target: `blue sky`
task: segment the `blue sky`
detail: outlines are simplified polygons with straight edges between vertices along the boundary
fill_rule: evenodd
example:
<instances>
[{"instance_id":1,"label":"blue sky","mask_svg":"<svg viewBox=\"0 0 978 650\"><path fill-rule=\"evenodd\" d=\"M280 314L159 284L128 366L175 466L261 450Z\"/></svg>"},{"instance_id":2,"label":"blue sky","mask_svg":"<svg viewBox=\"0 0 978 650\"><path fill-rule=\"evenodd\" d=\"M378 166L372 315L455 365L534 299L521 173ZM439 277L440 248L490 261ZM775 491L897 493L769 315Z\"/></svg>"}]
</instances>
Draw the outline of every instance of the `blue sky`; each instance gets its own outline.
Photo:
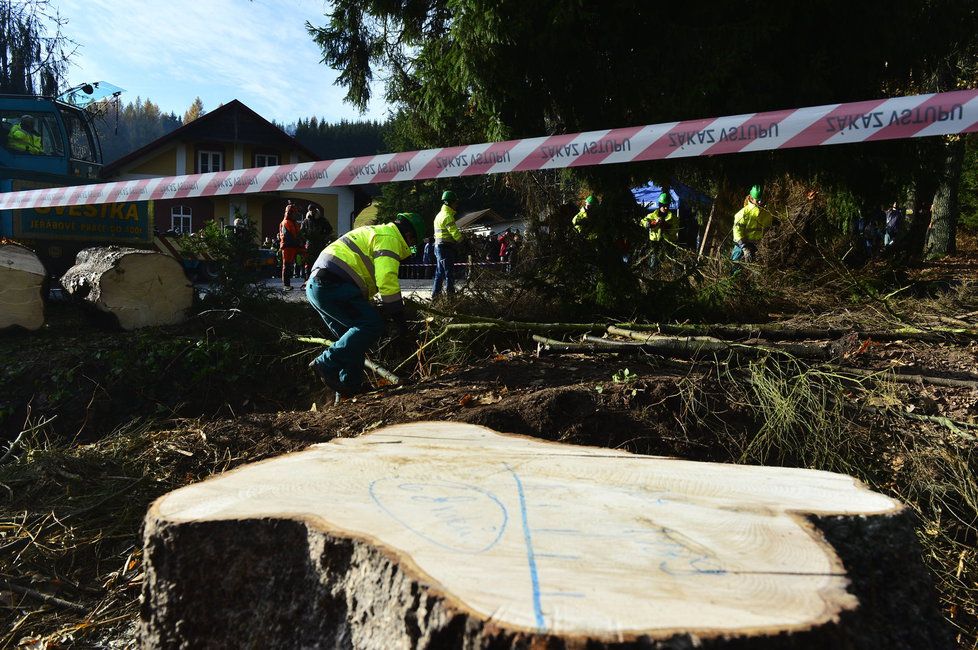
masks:
<instances>
[{"instance_id":1,"label":"blue sky","mask_svg":"<svg viewBox=\"0 0 978 650\"><path fill-rule=\"evenodd\" d=\"M269 120L287 124L312 115L334 121L341 119L384 119L387 106L376 101L363 116L342 100L345 90L332 84L338 74L320 63L321 53L304 29L305 21L324 26L329 3L319 0L54 0L53 4L68 22L63 32L80 46L73 57L68 76L71 86L85 81L106 81L126 89L123 101L133 101L137 96L151 99L165 111L182 115L198 95L207 111L236 98Z\"/></svg>"}]
</instances>

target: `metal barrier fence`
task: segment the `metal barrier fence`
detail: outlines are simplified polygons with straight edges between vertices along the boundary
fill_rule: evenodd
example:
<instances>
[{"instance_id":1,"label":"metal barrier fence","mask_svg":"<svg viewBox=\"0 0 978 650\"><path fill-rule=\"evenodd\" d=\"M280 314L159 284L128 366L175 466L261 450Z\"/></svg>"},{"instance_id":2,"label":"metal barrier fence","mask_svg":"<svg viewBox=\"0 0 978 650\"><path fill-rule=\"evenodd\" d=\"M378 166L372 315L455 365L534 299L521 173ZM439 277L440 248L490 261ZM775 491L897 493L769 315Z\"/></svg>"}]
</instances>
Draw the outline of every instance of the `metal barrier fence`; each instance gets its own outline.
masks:
<instances>
[{"instance_id":1,"label":"metal barrier fence","mask_svg":"<svg viewBox=\"0 0 978 650\"><path fill-rule=\"evenodd\" d=\"M463 279L468 278L473 269L479 268L501 272L507 272L510 268L511 264L504 262L486 262L482 263L455 263L453 266L453 276L457 279ZM399 278L404 279L432 279L434 275L436 264L400 264Z\"/></svg>"}]
</instances>

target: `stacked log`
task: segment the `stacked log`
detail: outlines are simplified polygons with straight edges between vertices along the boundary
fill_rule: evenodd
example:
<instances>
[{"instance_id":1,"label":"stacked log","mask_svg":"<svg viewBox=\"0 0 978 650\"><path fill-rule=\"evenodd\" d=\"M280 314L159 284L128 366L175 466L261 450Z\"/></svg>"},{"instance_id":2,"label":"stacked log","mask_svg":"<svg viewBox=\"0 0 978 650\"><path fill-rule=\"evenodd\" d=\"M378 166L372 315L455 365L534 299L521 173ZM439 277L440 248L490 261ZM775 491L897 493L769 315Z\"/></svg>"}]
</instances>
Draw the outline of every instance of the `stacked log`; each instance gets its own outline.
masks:
<instances>
[{"instance_id":1,"label":"stacked log","mask_svg":"<svg viewBox=\"0 0 978 650\"><path fill-rule=\"evenodd\" d=\"M9 242L0 243L0 330L16 327L32 330L38 330L44 323L44 292L46 285L46 271L44 265L33 251L23 246Z\"/></svg>"},{"instance_id":2,"label":"stacked log","mask_svg":"<svg viewBox=\"0 0 978 650\"><path fill-rule=\"evenodd\" d=\"M193 288L184 273L181 265L173 258L154 251L111 246L85 249L78 253L74 264L62 278L62 284L67 294L75 299L89 304L100 313L109 315L122 329L129 330L145 327L176 324L184 321L193 301Z\"/></svg>"},{"instance_id":3,"label":"stacked log","mask_svg":"<svg viewBox=\"0 0 978 650\"><path fill-rule=\"evenodd\" d=\"M848 476L810 470L701 463L546 442L457 423L419 423L394 426L245 467L165 495L152 505L145 523L145 577L140 632L142 647L381 648L944 648L950 646L919 556L909 512L899 502L872 492Z\"/></svg>"}]
</instances>

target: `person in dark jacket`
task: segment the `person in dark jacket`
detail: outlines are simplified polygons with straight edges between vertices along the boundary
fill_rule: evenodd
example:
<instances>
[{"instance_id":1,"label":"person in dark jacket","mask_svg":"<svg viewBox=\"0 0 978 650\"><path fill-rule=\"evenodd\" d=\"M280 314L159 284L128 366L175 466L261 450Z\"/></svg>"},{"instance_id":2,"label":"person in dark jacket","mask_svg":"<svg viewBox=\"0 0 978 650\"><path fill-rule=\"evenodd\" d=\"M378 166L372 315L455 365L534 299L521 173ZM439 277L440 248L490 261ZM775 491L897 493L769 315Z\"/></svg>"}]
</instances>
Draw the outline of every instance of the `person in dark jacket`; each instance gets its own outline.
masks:
<instances>
[{"instance_id":1,"label":"person in dark jacket","mask_svg":"<svg viewBox=\"0 0 978 650\"><path fill-rule=\"evenodd\" d=\"M894 201L891 207L886 213L884 229L884 248L888 248L895 244L898 238L902 228L904 217L903 211L898 208L897 202Z\"/></svg>"}]
</instances>

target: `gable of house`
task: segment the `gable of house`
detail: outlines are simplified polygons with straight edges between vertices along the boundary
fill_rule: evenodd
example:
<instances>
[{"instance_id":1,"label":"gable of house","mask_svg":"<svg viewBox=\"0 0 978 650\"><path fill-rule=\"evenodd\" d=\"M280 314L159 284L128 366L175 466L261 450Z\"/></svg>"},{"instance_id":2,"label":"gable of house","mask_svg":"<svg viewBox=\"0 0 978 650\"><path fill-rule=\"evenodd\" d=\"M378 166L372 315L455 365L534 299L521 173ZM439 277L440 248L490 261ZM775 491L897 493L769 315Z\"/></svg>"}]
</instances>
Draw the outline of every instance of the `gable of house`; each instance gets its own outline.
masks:
<instances>
[{"instance_id":1,"label":"gable of house","mask_svg":"<svg viewBox=\"0 0 978 650\"><path fill-rule=\"evenodd\" d=\"M105 166L101 175L108 180L127 180L165 176L176 176L316 161L315 153L236 99ZM287 198L299 205L303 214L308 206L316 206L331 224L335 232L341 234L351 229L356 190L344 187L221 196L155 200L155 230L195 231L214 218L229 225L238 214L254 225L260 238L275 237Z\"/></svg>"}]
</instances>

